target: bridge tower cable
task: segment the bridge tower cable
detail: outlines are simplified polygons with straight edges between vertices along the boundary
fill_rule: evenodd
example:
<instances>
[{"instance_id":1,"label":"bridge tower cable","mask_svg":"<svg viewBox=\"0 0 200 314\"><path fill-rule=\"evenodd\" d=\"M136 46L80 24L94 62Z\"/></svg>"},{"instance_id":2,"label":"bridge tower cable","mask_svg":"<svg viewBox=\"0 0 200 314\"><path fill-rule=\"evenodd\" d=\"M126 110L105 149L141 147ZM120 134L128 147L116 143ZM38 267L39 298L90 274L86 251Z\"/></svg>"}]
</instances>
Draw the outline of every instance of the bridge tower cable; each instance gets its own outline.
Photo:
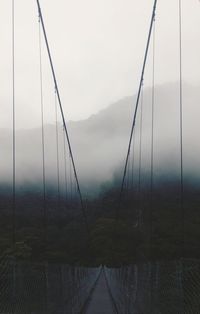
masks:
<instances>
[{"instance_id":1,"label":"bridge tower cable","mask_svg":"<svg viewBox=\"0 0 200 314\"><path fill-rule=\"evenodd\" d=\"M182 236L181 234L182 239L182 243L181 247L182 251L181 253L183 258L184 257L185 249L185 213L183 201L184 184L183 179L183 90L182 69L182 0L179 0L179 63L179 81L180 87L179 85L180 95L180 145L180 196L181 218L181 229Z\"/></svg>"},{"instance_id":2,"label":"bridge tower cable","mask_svg":"<svg viewBox=\"0 0 200 314\"><path fill-rule=\"evenodd\" d=\"M118 205L116 211L116 218L118 221L119 209L121 204L125 181L127 170L128 161L131 149L132 140L133 136L133 132L135 127L136 120L138 109L140 98L143 83L145 70L146 66L149 49L151 38L154 21L157 5L157 0L154 0L153 7L148 35L147 42L145 50L144 58L143 62L141 75L139 85L136 101L135 109L134 111L132 124L130 136L128 145L128 149L126 157L124 169L122 179L119 196L119 200Z\"/></svg>"},{"instance_id":3,"label":"bridge tower cable","mask_svg":"<svg viewBox=\"0 0 200 314\"><path fill-rule=\"evenodd\" d=\"M69 149L69 151L72 163L74 174L77 187L78 194L80 199L81 207L82 212L84 221L88 235L90 234L87 216L83 202L83 199L81 191L79 182L76 168L74 159L70 140L69 136L66 122L64 113L61 99L57 81L55 72L49 44L48 40L45 26L43 17L39 0L36 0L38 10L41 21L42 28L48 55L52 74L55 88L57 95L57 97L61 114L63 124L67 141Z\"/></svg>"}]
</instances>

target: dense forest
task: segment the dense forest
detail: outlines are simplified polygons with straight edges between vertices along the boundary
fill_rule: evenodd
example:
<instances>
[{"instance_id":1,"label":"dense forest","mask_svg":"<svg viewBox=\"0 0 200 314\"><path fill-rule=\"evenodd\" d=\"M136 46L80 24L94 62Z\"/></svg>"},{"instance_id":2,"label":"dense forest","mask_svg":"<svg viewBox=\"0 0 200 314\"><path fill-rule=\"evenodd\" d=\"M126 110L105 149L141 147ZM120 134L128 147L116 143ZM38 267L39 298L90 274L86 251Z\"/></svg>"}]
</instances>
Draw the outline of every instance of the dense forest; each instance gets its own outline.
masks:
<instances>
[{"instance_id":1,"label":"dense forest","mask_svg":"<svg viewBox=\"0 0 200 314\"><path fill-rule=\"evenodd\" d=\"M184 192L183 206L181 206L179 189L177 185L172 186L162 185L153 194L147 189L142 191L140 196L137 192L129 191L123 194L123 202L119 203L117 188L106 188L96 198L85 200L84 204L89 221L90 234L87 233L81 211L80 204L76 198L66 199L61 197L58 199L52 187L46 197L45 205L46 209L46 217L44 217L44 199L36 190L23 192L23 188L16 196L15 234L15 245L13 245L13 215L11 194L8 188L1 189L0 249L2 254L6 254L21 259L42 261L47 260L53 262L67 263L75 265L97 265L101 264L112 265L132 264L138 261L144 261L152 259L161 260L173 260L180 257L196 258L200 257L199 201L199 191L188 185Z\"/></svg>"}]
</instances>

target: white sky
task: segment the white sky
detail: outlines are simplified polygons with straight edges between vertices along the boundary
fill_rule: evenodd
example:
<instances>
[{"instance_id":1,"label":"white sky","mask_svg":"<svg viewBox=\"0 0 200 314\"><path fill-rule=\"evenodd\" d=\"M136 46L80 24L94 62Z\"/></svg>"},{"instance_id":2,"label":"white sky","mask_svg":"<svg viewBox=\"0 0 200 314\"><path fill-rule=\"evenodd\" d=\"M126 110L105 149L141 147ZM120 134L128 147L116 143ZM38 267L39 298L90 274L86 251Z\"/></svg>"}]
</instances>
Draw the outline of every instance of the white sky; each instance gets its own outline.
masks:
<instances>
[{"instance_id":1,"label":"white sky","mask_svg":"<svg viewBox=\"0 0 200 314\"><path fill-rule=\"evenodd\" d=\"M153 0L40 0L59 85L62 100L67 120L77 120L86 118L115 101L128 95L134 94L137 89L152 8ZM36 0L15 0L16 16L16 88L17 128L38 126L40 122L39 58L38 43L38 18ZM156 23L156 84L178 80L178 0L160 0L158 3ZM0 127L10 127L12 119L11 42L11 0L0 0L0 83ZM195 85L200 85L200 2L196 0L182 0L183 6L183 79ZM45 122L54 121L54 100L52 80L46 53L43 46L44 93L45 117ZM149 58L146 80L148 86L151 75L151 61Z\"/></svg>"}]
</instances>

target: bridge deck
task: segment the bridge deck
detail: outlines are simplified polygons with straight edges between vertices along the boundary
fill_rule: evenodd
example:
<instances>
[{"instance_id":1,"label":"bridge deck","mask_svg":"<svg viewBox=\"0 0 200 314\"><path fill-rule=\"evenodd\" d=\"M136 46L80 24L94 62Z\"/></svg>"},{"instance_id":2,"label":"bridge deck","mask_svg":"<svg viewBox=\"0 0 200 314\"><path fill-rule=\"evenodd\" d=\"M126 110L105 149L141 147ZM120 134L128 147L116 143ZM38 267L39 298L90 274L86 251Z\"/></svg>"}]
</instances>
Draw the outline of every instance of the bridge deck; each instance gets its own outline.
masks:
<instances>
[{"instance_id":1,"label":"bridge deck","mask_svg":"<svg viewBox=\"0 0 200 314\"><path fill-rule=\"evenodd\" d=\"M88 314L113 314L116 312L114 312L112 303L108 290L106 283L105 277L103 272L102 272L96 286L94 290L87 308L85 313Z\"/></svg>"}]
</instances>

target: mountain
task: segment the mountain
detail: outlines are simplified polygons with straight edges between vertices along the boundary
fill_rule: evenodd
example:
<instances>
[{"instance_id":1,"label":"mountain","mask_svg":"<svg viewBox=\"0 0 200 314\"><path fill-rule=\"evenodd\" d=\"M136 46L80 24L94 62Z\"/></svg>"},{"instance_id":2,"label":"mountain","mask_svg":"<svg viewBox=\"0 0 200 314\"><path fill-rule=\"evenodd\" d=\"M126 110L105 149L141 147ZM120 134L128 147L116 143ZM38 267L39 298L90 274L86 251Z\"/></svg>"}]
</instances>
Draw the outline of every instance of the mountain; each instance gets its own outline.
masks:
<instances>
[{"instance_id":1,"label":"mountain","mask_svg":"<svg viewBox=\"0 0 200 314\"><path fill-rule=\"evenodd\" d=\"M132 96L124 98L85 120L68 122L68 128L79 178L84 191L99 189L102 183L112 181L115 172L120 170L125 161L136 97ZM161 176L168 170L170 173L179 174L180 148L179 84L173 83L155 87L154 138L154 152L155 172ZM183 94L183 137L185 174L193 173L195 177L199 176L200 163L199 159L200 147L198 139L198 134L200 130L199 119L200 111L199 107L200 99L200 88L184 83ZM41 128L18 130L16 134L16 174L18 183L34 183L41 182L42 176ZM151 88L144 90L143 97L142 126L142 165L147 170L150 164L151 134L151 111L152 97ZM55 130L55 125L47 124L45 128L45 158L46 178L48 182L55 182L57 177ZM0 164L1 182L9 182L12 178L12 132L7 129L0 129L0 145L1 149ZM59 130L59 155L60 181L64 183L64 165L63 132L61 124ZM140 102L135 131L135 155L138 160L139 135L141 111L141 104ZM69 156L67 156L67 172L70 173L70 167Z\"/></svg>"}]
</instances>

